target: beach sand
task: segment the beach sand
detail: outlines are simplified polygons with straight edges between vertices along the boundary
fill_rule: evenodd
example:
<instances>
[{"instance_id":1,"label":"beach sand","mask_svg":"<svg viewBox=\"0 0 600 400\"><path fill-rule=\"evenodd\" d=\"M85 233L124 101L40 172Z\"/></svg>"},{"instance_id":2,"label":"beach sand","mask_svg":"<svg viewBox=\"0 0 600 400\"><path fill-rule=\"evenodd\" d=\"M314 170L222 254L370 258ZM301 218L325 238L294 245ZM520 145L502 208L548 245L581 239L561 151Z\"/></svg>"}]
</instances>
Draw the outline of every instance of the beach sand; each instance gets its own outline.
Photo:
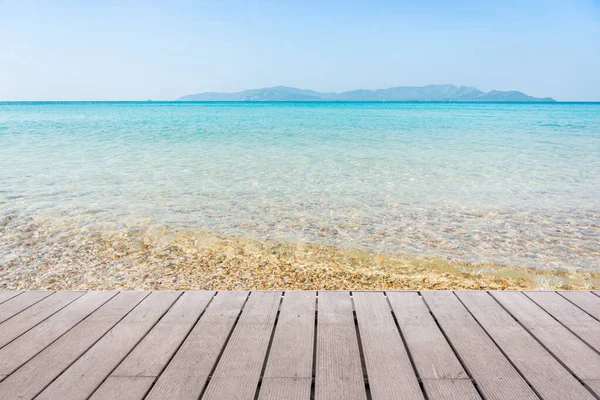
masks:
<instances>
[{"instance_id":1,"label":"beach sand","mask_svg":"<svg viewBox=\"0 0 600 400\"><path fill-rule=\"evenodd\" d=\"M539 270L484 264L473 264L452 260L404 255L384 255L309 243L292 243L275 240L258 240L239 237L224 237L191 229L157 227L114 229L102 226L58 230L41 222L32 222L17 229L0 225L0 289L93 290L268 290L272 289L335 290L368 290L491 289L600 289L600 274L574 270Z\"/></svg>"}]
</instances>

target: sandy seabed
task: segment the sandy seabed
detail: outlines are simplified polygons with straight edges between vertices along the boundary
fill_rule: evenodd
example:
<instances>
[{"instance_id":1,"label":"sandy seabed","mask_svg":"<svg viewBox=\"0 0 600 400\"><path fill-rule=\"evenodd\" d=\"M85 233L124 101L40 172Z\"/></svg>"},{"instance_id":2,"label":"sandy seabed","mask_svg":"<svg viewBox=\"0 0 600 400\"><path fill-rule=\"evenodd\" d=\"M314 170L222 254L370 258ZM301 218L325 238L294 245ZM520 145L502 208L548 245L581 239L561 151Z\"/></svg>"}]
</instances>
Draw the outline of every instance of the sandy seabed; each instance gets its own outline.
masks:
<instances>
[{"instance_id":1,"label":"sandy seabed","mask_svg":"<svg viewBox=\"0 0 600 400\"><path fill-rule=\"evenodd\" d=\"M88 227L63 226L59 229L42 221L31 220L28 224L13 225L7 221L0 225L0 289L97 290L268 290L272 289L349 290L509 289L600 289L600 273L577 270L541 270L484 264L475 264L429 257L418 257L400 254L385 255L310 243L293 243L275 240L258 240L239 237L224 237L191 229L179 229L164 227L118 228L104 226Z\"/></svg>"}]
</instances>

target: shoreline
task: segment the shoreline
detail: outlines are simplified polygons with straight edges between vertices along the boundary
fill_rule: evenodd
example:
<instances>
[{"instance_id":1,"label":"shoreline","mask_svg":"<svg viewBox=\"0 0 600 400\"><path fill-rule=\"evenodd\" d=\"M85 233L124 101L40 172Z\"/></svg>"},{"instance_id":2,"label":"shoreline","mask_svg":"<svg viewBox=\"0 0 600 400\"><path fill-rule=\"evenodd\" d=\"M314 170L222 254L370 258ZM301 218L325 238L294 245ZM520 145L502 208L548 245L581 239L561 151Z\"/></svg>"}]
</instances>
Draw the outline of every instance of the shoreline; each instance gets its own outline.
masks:
<instances>
[{"instance_id":1,"label":"shoreline","mask_svg":"<svg viewBox=\"0 0 600 400\"><path fill-rule=\"evenodd\" d=\"M21 232L21 244L12 246L12 255L3 257L0 267L0 290L40 289L55 290L290 290L387 290L470 289L475 290L600 289L600 272L561 270L542 270L485 264L477 264L431 257L374 254L364 251L311 243L295 243L278 240L258 240L235 236L227 237L189 229L153 228L118 230L99 229L64 232L58 241L56 232L44 232L41 225ZM0 248L6 249L10 232L0 229Z\"/></svg>"}]
</instances>

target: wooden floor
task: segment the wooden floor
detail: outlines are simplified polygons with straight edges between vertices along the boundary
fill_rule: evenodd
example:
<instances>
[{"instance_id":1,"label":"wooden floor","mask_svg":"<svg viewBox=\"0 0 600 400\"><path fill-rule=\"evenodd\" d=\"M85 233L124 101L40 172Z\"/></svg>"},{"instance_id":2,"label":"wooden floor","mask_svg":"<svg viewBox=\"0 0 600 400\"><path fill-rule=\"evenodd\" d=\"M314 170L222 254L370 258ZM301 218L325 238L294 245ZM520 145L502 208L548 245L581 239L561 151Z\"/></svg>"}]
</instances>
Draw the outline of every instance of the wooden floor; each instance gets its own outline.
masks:
<instances>
[{"instance_id":1,"label":"wooden floor","mask_svg":"<svg viewBox=\"0 0 600 400\"><path fill-rule=\"evenodd\" d=\"M483 291L365 292L60 292L30 291L26 292L0 292L0 399L246 399L250 400L319 399L589 399L600 398L600 292L487 292Z\"/></svg>"}]
</instances>

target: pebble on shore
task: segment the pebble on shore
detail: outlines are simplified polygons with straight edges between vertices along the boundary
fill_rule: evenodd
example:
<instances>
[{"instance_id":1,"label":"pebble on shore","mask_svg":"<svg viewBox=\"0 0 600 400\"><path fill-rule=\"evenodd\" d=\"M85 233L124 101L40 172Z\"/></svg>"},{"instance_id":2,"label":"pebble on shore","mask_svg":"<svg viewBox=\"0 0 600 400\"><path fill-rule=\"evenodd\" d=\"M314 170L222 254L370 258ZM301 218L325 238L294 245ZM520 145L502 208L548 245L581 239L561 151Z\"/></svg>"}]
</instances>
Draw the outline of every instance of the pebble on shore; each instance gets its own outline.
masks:
<instances>
[{"instance_id":1,"label":"pebble on shore","mask_svg":"<svg viewBox=\"0 0 600 400\"><path fill-rule=\"evenodd\" d=\"M0 229L0 289L7 290L29 289L72 290L267 290L275 289L332 290L410 290L455 289L493 290L504 289L596 289L600 287L600 274L550 270L545 271L463 263L451 260L418 257L382 255L324 245L267 240L262 241L238 237L224 237L192 230L176 230L172 228L116 229L82 229L64 230L60 235L41 224L18 230Z\"/></svg>"}]
</instances>

